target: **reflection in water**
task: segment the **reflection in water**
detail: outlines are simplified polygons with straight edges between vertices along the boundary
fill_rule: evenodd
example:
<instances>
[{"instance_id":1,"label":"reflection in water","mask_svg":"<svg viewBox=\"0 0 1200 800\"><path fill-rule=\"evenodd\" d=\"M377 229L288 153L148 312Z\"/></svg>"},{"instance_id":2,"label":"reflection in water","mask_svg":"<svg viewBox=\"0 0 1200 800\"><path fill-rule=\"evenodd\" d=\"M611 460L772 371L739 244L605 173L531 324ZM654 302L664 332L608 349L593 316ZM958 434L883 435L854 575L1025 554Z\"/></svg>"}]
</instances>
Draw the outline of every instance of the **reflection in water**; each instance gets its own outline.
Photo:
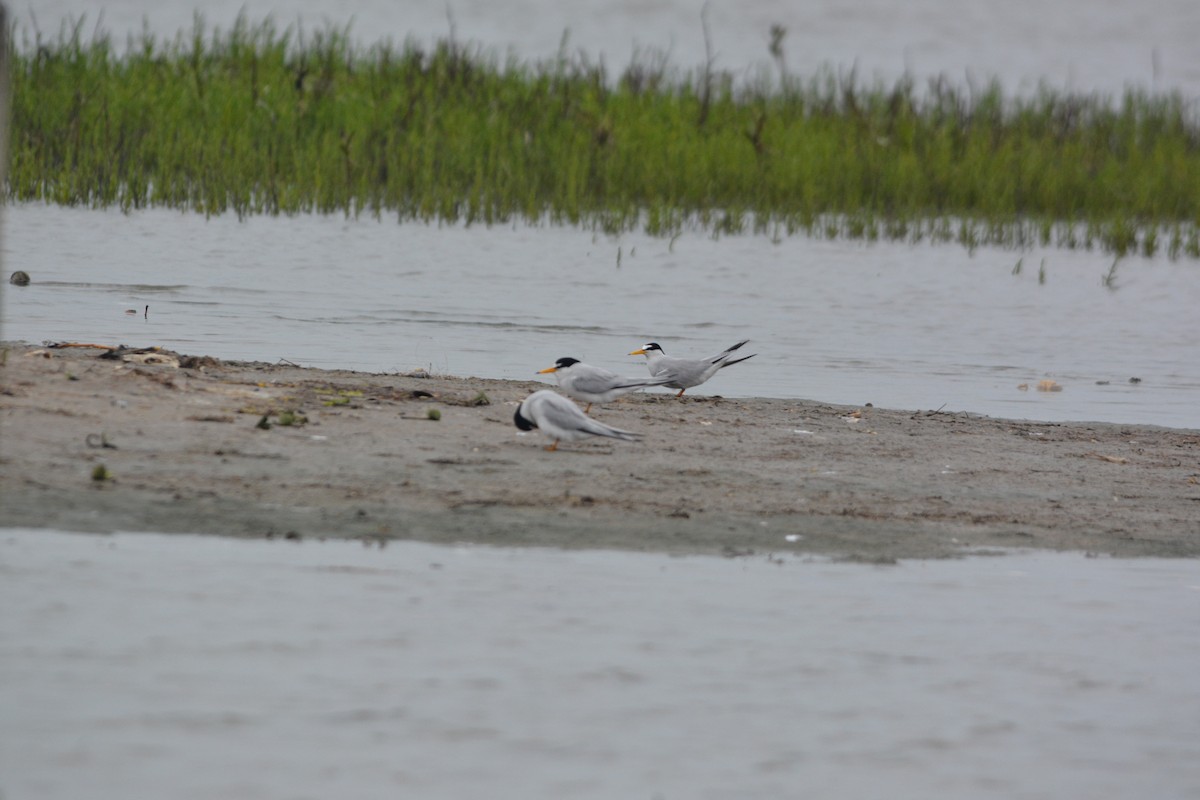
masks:
<instances>
[{"instance_id":1,"label":"reflection in water","mask_svg":"<svg viewBox=\"0 0 1200 800\"><path fill-rule=\"evenodd\" d=\"M725 238L693 234L670 240L630 234L614 239L570 228L429 226L327 217L233 219L155 211L132 214L25 205L6 209L5 264L30 272L32 285L3 293L4 337L29 341L70 340L163 346L190 354L380 371L426 369L460 375L530 380L543 365L567 355L620 372L645 369L639 358L624 355L649 340L677 353L716 352L732 341L749 338L760 357L713 379L701 392L731 396L797 397L839 403L970 412L1018 418L1100 420L1200 428L1200 369L1191 322L1200 301L1200 274L1192 263L1130 258L1110 282L1111 258L1097 253L1052 250L1023 253L942 246ZM1062 392L1021 391L1046 378L1064 387ZM124 316L123 309L153 303L149 318Z\"/></svg>"}]
</instances>

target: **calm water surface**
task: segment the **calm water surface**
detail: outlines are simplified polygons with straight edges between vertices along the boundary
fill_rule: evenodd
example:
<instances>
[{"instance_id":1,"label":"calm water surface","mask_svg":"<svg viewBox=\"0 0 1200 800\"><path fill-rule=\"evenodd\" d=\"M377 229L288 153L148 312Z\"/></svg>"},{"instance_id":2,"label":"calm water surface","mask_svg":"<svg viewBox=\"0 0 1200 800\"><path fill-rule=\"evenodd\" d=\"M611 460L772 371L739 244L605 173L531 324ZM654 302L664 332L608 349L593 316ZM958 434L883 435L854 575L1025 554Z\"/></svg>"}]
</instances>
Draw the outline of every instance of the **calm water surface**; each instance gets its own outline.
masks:
<instances>
[{"instance_id":1,"label":"calm water surface","mask_svg":"<svg viewBox=\"0 0 1200 800\"><path fill-rule=\"evenodd\" d=\"M746 236L720 239L694 233L673 241L634 235L613 239L570 228L428 226L336 216L236 220L157 210L133 214L27 205L6 209L3 255L7 269L26 269L35 282L25 289L3 286L1 335L10 339L161 345L186 353L376 371L406 371L421 367L457 375L528 379L563 355L640 375L642 359L624 355L651 339L671 353L705 355L748 337L759 357L721 373L701 391L732 396L792 397L897 408L950 410L1046 420L1104 420L1200 428L1200 327L1200 270L1195 262L1131 259L1120 264L1114 290L1102 284L1112 258L1094 252L978 250L973 256L958 246L866 244ZM1045 379L1064 387L1057 394L1017 389Z\"/></svg>"},{"instance_id":2,"label":"calm water surface","mask_svg":"<svg viewBox=\"0 0 1200 800\"><path fill-rule=\"evenodd\" d=\"M874 567L805 561L494 549L394 543L382 551L351 542L295 543L152 535L98 536L7 529L0 541L0 793L7 799L394 797L601 798L1063 798L1200 798L1200 561L1086 559L1080 554L1031 554Z\"/></svg>"}]
</instances>

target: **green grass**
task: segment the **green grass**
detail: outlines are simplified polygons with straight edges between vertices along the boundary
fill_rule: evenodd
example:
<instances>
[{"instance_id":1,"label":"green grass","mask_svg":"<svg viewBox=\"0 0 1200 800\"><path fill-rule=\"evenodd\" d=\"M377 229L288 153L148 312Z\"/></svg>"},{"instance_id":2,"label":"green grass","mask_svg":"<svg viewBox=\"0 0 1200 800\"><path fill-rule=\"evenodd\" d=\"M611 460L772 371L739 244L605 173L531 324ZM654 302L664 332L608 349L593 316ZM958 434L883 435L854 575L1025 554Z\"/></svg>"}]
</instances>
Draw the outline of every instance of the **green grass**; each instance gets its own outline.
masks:
<instances>
[{"instance_id":1,"label":"green grass","mask_svg":"<svg viewBox=\"0 0 1200 800\"><path fill-rule=\"evenodd\" d=\"M501 62L476 48L445 41L425 50L416 44L356 46L344 30L330 28L308 33L240 20L230 31L209 30L198 18L194 30L169 42L143 37L120 49L104 34L84 40L79 25L50 41L13 32L11 156L6 199L127 209L160 206L217 214L339 213L492 224L518 219L589 226L609 232L643 229L663 236L699 226L716 236L745 233L917 241L955 241L966 245L1095 247L1113 253L1200 257L1200 130L1195 109L1177 95L1128 94L1118 99L1044 92L1030 99L1006 98L997 86L957 88L943 81L868 87L830 72L804 79L786 72L746 84L704 69L681 73L655 58L637 59L616 77L582 56L537 63Z\"/></svg>"}]
</instances>

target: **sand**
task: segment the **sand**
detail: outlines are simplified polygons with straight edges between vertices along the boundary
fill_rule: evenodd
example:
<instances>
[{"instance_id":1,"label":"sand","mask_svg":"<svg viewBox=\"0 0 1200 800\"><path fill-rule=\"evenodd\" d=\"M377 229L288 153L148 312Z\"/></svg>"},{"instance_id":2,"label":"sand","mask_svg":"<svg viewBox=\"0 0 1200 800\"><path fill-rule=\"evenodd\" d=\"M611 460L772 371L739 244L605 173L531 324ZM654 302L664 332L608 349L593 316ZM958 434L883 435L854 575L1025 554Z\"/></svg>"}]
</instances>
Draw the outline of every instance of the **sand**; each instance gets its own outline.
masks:
<instances>
[{"instance_id":1,"label":"sand","mask_svg":"<svg viewBox=\"0 0 1200 800\"><path fill-rule=\"evenodd\" d=\"M520 434L511 418L519 400L547 383L309 369L287 364L237 363L146 353L108 359L103 349L41 347L11 342L0 346L0 525L95 531L191 532L256 537L350 537L384 545L388 539L738 555L797 552L876 562L1024 548L1085 551L1116 556L1200 557L1200 431L1132 425L1014 421L966 414L840 406L799 399L725 399L696 388L694 397L644 392L592 409L596 419L646 435L640 443L604 440L565 444L552 453L539 433Z\"/></svg>"}]
</instances>

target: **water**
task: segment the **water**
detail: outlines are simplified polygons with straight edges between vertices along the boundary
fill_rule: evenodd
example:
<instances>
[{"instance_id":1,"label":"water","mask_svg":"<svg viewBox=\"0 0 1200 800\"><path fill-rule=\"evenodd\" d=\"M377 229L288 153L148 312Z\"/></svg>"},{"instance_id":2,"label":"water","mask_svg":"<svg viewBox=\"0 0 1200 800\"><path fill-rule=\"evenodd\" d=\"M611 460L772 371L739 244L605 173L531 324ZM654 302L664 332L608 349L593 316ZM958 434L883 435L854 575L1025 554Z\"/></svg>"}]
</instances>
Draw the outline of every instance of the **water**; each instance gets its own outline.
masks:
<instances>
[{"instance_id":1,"label":"water","mask_svg":"<svg viewBox=\"0 0 1200 800\"><path fill-rule=\"evenodd\" d=\"M1043 420L1097 420L1200 428L1200 365L1194 309L1200 306L1200 272L1195 263L1131 258L1119 266L1115 290L1102 285L1112 259L1094 252L978 250L973 256L961 247L812 241L797 236L775 244L764 237L713 238L696 232L673 241L632 234L613 239L570 228L428 226L336 216L236 220L157 210L132 214L27 205L7 209L3 263L33 275L32 286L2 292L3 337L14 339L160 345L186 353L374 371L426 369L453 374L526 380L564 355L640 375L643 359L625 355L651 339L671 353L705 355L748 337L759 357L723 372L700 391L731 396L794 397L896 408L953 410ZM1042 379L1055 380L1064 391L1046 394L1032 388Z\"/></svg>"},{"instance_id":2,"label":"water","mask_svg":"<svg viewBox=\"0 0 1200 800\"><path fill-rule=\"evenodd\" d=\"M1096 252L980 250L972 256L957 247L722 239L690 234L673 243L636 235L610 239L568 229L429 227L335 217L234 221L153 211L135 215L26 206L9 209L2 251L7 267L32 273L34 286L4 292L0 313L7 338L158 344L194 354L382 371L424 368L461 375L523 379L565 355L636 373L643 367L623 355L652 338L673 354L704 355L750 337L760 357L719 376L704 391L732 396L802 397L840 403L961 411L1044 420L1097 420L1200 428L1200 367L1194 311L1200 300L1200 273L1193 264L1133 258L1120 265L1116 291L1101 284L1113 260ZM959 84L998 78L1007 91L1031 94L1040 86L1117 95L1128 86L1200 97L1200 4L1187 0L1046 3L930 0L899 5L881 0L810 3L593 0L581 3L389 1L205 2L205 22L227 28L242 11L251 21L271 16L281 25L349 24L357 40L434 41L450 33L500 54L545 59L559 50L564 29L574 34L569 43L620 70L637 50L668 50L675 65L688 70L706 61L701 15L707 13L716 66L749 81L766 68L769 25L785 25L787 69L805 75L825 66L869 81L942 75ZM192 2L45 0L13 10L19 25L54 35L64 19L86 17L89 32L98 22L118 37L144 29L166 39L193 25ZM1061 394L1032 390L1043 378L1058 382Z\"/></svg>"},{"instance_id":3,"label":"water","mask_svg":"<svg viewBox=\"0 0 1200 800\"><path fill-rule=\"evenodd\" d=\"M345 541L292 543L131 534L109 537L11 530L0 533L0 794L7 798L239 797L772 798L797 796L923 798L1200 797L1200 564L1194 561L1084 559L1080 554L1022 554L881 568L807 561L495 549L393 542L384 551Z\"/></svg>"}]
</instances>

